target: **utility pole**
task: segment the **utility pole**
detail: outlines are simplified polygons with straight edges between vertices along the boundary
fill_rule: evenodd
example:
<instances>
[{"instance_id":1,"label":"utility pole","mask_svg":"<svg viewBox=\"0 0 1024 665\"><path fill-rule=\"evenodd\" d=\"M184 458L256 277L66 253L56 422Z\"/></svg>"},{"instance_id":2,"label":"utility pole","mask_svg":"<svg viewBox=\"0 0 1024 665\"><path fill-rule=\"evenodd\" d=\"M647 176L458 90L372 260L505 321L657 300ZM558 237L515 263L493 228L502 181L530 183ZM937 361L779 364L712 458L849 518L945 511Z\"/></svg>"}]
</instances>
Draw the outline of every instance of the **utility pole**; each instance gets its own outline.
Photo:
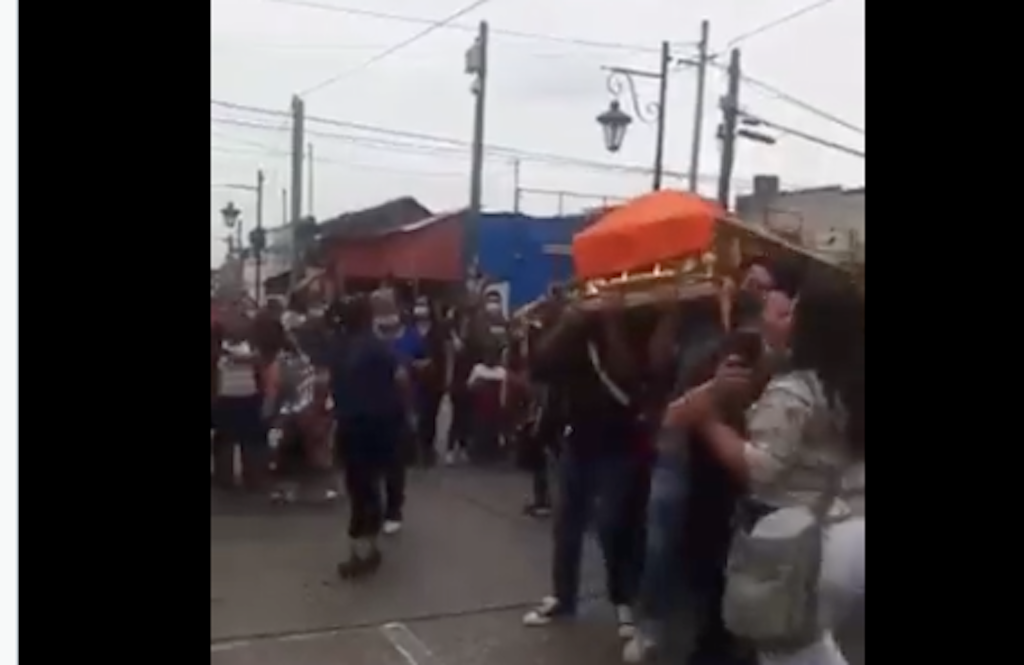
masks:
<instances>
[{"instance_id":1,"label":"utility pole","mask_svg":"<svg viewBox=\"0 0 1024 665\"><path fill-rule=\"evenodd\" d=\"M288 192L287 188L282 188L281 192L282 212L282 226L287 226L288 222L289 215L288 210Z\"/></svg>"},{"instance_id":2,"label":"utility pole","mask_svg":"<svg viewBox=\"0 0 1024 665\"><path fill-rule=\"evenodd\" d=\"M709 42L709 23L706 19L701 24L701 35L698 48L696 101L688 180L688 185L691 192L697 193L701 143L703 124L705 91L707 67L709 62L708 50Z\"/></svg>"},{"instance_id":3,"label":"utility pole","mask_svg":"<svg viewBox=\"0 0 1024 665\"><path fill-rule=\"evenodd\" d=\"M473 264L477 253L481 210L482 206L482 183L484 150L486 94L488 71L488 41L489 29L487 21L480 21L477 37L473 45L466 54L466 73L475 76L471 89L475 97L474 122L473 132L469 214L465 227L463 260L466 267Z\"/></svg>"},{"instance_id":4,"label":"utility pole","mask_svg":"<svg viewBox=\"0 0 1024 665\"><path fill-rule=\"evenodd\" d=\"M262 258L265 247L265 236L263 228L264 174L262 169L257 171L256 194L257 198L256 209L256 226L255 235L251 241L254 251L255 273L255 298L257 305L261 305L262 285Z\"/></svg>"},{"instance_id":5,"label":"utility pole","mask_svg":"<svg viewBox=\"0 0 1024 665\"><path fill-rule=\"evenodd\" d=\"M291 205L289 222L292 226L292 248L290 282L290 287L294 288L299 282L301 278L299 274L302 266L298 232L302 215L301 207L303 187L302 188L304 157L303 153L304 143L304 101L296 95L292 99L292 143L291 166Z\"/></svg>"},{"instance_id":6,"label":"utility pole","mask_svg":"<svg viewBox=\"0 0 1024 665\"><path fill-rule=\"evenodd\" d=\"M521 164L520 160L517 158L512 160L513 172L514 198L513 203L513 210L516 214L520 212L520 200L521 196L520 187L520 170Z\"/></svg>"},{"instance_id":7,"label":"utility pole","mask_svg":"<svg viewBox=\"0 0 1024 665\"><path fill-rule=\"evenodd\" d=\"M720 104L723 115L722 123L719 127L719 136L722 141L721 160L719 172L718 193L718 201L725 211L729 209L730 193L730 186L735 158L735 150L739 115L739 89L741 73L741 57L739 49L733 49L730 54L730 60L728 68L728 86L726 96L722 99Z\"/></svg>"},{"instance_id":8,"label":"utility pole","mask_svg":"<svg viewBox=\"0 0 1024 665\"><path fill-rule=\"evenodd\" d=\"M312 216L314 213L314 148L310 141L307 145L308 173L307 196L307 213Z\"/></svg>"},{"instance_id":9,"label":"utility pole","mask_svg":"<svg viewBox=\"0 0 1024 665\"><path fill-rule=\"evenodd\" d=\"M663 41L661 45L661 63L658 76L659 82L659 107L656 122L657 132L653 182L653 190L656 191L661 189L664 155L664 145L666 114L665 106L667 99L668 68L671 61L670 47L669 42Z\"/></svg>"}]
</instances>

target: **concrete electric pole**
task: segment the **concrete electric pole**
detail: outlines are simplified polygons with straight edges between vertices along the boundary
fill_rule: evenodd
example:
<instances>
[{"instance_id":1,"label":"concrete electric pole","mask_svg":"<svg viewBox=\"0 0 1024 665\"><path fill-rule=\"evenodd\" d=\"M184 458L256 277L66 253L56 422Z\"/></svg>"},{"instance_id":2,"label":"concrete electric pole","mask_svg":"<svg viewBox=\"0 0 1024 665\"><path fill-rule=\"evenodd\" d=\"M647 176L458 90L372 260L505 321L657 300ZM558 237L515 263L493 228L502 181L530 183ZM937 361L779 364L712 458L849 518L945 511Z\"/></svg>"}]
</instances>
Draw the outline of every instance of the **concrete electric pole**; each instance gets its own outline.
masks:
<instances>
[{"instance_id":1,"label":"concrete electric pole","mask_svg":"<svg viewBox=\"0 0 1024 665\"><path fill-rule=\"evenodd\" d=\"M290 189L292 193L290 215L292 249L290 283L292 289L298 284L302 277L299 273L301 269L301 251L298 232L302 216L301 203L302 205L304 153L304 119L305 114L304 103L300 97L292 96L292 143L291 166L291 185Z\"/></svg>"},{"instance_id":2,"label":"concrete electric pole","mask_svg":"<svg viewBox=\"0 0 1024 665\"><path fill-rule=\"evenodd\" d=\"M732 49L730 56L730 60L728 68L728 86L726 95L722 99L720 105L723 116L722 123L719 127L718 135L722 141L721 160L719 172L718 193L718 201L725 211L729 209L730 195L730 187L735 157L735 152L739 115L739 90L741 74L741 57L739 49Z\"/></svg>"},{"instance_id":3,"label":"concrete electric pole","mask_svg":"<svg viewBox=\"0 0 1024 665\"><path fill-rule=\"evenodd\" d=\"M258 305L262 303L262 258L265 247L265 237L263 227L264 185L265 179L263 170L257 170L256 195L257 199L256 206L256 226L255 235L251 243L254 251L255 273L255 299Z\"/></svg>"},{"instance_id":4,"label":"concrete electric pole","mask_svg":"<svg viewBox=\"0 0 1024 665\"><path fill-rule=\"evenodd\" d=\"M698 48L698 57L696 62L697 72L697 82L695 112L688 179L688 186L691 192L698 193L698 178L700 162L700 153L703 128L704 105L707 67L709 62L708 48L709 42L709 23L706 19L701 24L701 36Z\"/></svg>"},{"instance_id":5,"label":"concrete electric pole","mask_svg":"<svg viewBox=\"0 0 1024 665\"><path fill-rule=\"evenodd\" d=\"M307 214L313 217L314 213L314 148L312 143L307 143L307 158L308 162L307 171L307 176L308 180L307 185Z\"/></svg>"},{"instance_id":6,"label":"concrete electric pole","mask_svg":"<svg viewBox=\"0 0 1024 665\"><path fill-rule=\"evenodd\" d=\"M463 262L467 268L474 263L478 250L479 225L482 206L482 185L484 150L486 94L488 70L488 22L482 21L479 25L479 31L475 41L466 54L466 73L474 76L471 90L475 97L474 121L473 134L469 212L465 228L464 239Z\"/></svg>"}]
</instances>

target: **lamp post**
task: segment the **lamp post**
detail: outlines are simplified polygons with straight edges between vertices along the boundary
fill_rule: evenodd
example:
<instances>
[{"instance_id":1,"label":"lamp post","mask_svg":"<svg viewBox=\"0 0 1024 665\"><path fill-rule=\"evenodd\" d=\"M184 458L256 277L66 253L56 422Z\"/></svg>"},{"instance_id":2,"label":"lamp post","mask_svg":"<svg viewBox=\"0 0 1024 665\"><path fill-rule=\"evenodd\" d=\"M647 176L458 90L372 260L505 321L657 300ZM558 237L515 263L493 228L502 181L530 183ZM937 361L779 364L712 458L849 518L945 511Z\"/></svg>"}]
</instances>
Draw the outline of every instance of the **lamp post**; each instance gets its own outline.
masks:
<instances>
[{"instance_id":1,"label":"lamp post","mask_svg":"<svg viewBox=\"0 0 1024 665\"><path fill-rule=\"evenodd\" d=\"M608 91L614 96L607 109L596 118L603 131L605 146L610 152L615 153L620 149L625 136L626 130L633 120L632 116L622 110L619 98L627 93L636 118L645 123L656 125L657 132L654 161L653 190L660 190L663 168L668 68L672 60L668 41L661 43L661 64L657 72L617 67L608 67L604 68L609 74L607 82ZM637 91L636 78L653 79L659 81L659 93L657 101L642 105Z\"/></svg>"},{"instance_id":2,"label":"lamp post","mask_svg":"<svg viewBox=\"0 0 1024 665\"><path fill-rule=\"evenodd\" d=\"M241 212L233 203L229 201L227 205L220 211L225 227L236 234L237 251L241 254L243 246L242 237L243 239L242 226L240 215Z\"/></svg>"}]
</instances>

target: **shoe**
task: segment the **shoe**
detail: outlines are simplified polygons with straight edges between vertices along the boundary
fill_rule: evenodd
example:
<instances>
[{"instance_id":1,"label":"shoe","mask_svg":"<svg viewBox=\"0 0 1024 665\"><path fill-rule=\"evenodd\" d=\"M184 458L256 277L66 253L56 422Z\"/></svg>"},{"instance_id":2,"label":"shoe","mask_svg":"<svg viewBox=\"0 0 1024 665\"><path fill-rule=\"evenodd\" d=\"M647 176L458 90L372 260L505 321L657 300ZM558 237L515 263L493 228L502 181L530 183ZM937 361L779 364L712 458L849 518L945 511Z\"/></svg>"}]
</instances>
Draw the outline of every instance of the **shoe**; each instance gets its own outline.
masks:
<instances>
[{"instance_id":1,"label":"shoe","mask_svg":"<svg viewBox=\"0 0 1024 665\"><path fill-rule=\"evenodd\" d=\"M385 535L394 535L401 531L402 527L402 522L398 520L386 520L383 525L382 530Z\"/></svg>"},{"instance_id":2,"label":"shoe","mask_svg":"<svg viewBox=\"0 0 1024 665\"><path fill-rule=\"evenodd\" d=\"M523 510L523 513L528 516L538 518L543 518L551 516L551 507L547 505L531 503L526 505Z\"/></svg>"},{"instance_id":3,"label":"shoe","mask_svg":"<svg viewBox=\"0 0 1024 665\"><path fill-rule=\"evenodd\" d=\"M649 637L640 630L636 630L634 636L627 641L623 649L622 658L624 663L631 665L639 665L643 663L652 661L656 652L656 643Z\"/></svg>"},{"instance_id":4,"label":"shoe","mask_svg":"<svg viewBox=\"0 0 1024 665\"><path fill-rule=\"evenodd\" d=\"M544 598L538 606L524 615L523 620L524 625L530 627L538 627L548 625L557 618L573 616L574 612L563 606L557 598L549 596Z\"/></svg>"},{"instance_id":5,"label":"shoe","mask_svg":"<svg viewBox=\"0 0 1024 665\"><path fill-rule=\"evenodd\" d=\"M353 554L345 561L338 564L337 569L337 573L340 578L344 580L349 580L361 577L376 572L379 568L382 562L382 553L378 550L374 549L367 556L363 557Z\"/></svg>"},{"instance_id":6,"label":"shoe","mask_svg":"<svg viewBox=\"0 0 1024 665\"><path fill-rule=\"evenodd\" d=\"M637 632L633 612L631 607L627 605L618 605L616 608L616 616L618 627L618 634L621 639L629 640L633 638Z\"/></svg>"},{"instance_id":7,"label":"shoe","mask_svg":"<svg viewBox=\"0 0 1024 665\"><path fill-rule=\"evenodd\" d=\"M445 453L445 464L448 466L454 466L457 462L457 458L456 451L450 450Z\"/></svg>"}]
</instances>

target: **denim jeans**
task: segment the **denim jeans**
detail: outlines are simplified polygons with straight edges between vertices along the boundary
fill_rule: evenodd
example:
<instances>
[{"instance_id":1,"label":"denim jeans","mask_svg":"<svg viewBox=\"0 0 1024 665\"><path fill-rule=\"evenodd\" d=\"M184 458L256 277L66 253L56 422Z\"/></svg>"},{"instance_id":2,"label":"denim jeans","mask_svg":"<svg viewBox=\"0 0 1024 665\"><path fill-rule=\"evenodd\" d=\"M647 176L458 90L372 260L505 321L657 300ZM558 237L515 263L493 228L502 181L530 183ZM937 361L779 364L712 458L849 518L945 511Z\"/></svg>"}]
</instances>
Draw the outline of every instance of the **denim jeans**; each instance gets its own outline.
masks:
<instances>
[{"instance_id":1,"label":"denim jeans","mask_svg":"<svg viewBox=\"0 0 1024 665\"><path fill-rule=\"evenodd\" d=\"M659 452L652 473L650 494L647 507L647 532L644 568L639 587L638 601L644 632L657 641L662 641L665 621L682 610L682 600L685 595L684 584L680 574L682 563L682 536L688 490L685 453L674 452Z\"/></svg>"},{"instance_id":2,"label":"denim jeans","mask_svg":"<svg viewBox=\"0 0 1024 665\"><path fill-rule=\"evenodd\" d=\"M630 536L636 530L630 523L631 493L638 474L638 461L632 451L610 452L589 450L581 453L570 444L560 457L558 469L559 476L558 487L560 497L554 523L554 554L553 579L554 593L564 611L575 612L578 596L580 569L584 535L591 520L595 523L605 563L607 590L610 601L616 605L631 603L635 594L640 551Z\"/></svg>"}]
</instances>

